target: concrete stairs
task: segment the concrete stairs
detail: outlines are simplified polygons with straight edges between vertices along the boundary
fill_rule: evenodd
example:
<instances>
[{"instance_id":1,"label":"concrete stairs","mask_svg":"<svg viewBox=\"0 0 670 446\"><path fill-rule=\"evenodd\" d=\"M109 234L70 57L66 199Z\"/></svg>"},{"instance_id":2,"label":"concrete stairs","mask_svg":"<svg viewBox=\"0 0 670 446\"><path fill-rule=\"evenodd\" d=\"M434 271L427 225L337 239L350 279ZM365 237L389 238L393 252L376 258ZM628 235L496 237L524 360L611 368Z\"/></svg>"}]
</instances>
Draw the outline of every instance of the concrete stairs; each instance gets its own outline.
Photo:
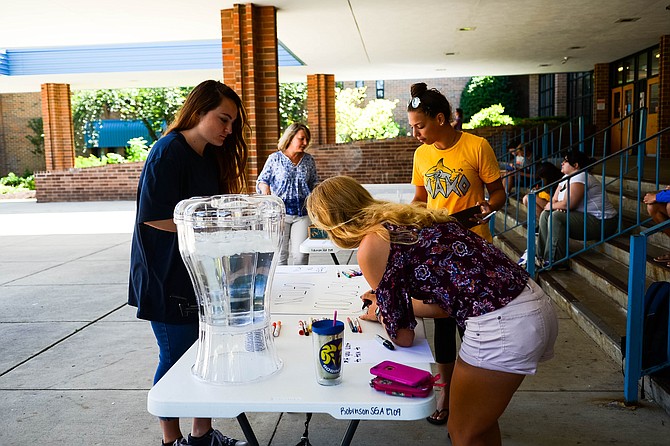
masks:
<instances>
[{"instance_id":1,"label":"concrete stairs","mask_svg":"<svg viewBox=\"0 0 670 446\"><path fill-rule=\"evenodd\" d=\"M570 271L546 271L539 273L536 280L558 307L566 311L583 330L614 360L621 363L623 369L621 339L626 333L626 317L628 282L628 270L630 235L654 225L651 221L640 229L634 230L583 253L568 261L570 266ZM497 213L495 244L514 260L518 259L526 248L526 230L516 222L526 222L526 207L510 196L506 220L502 212ZM621 210L624 220L623 227L629 227L635 216L636 208L640 208L642 220L648 217L645 206L637 200L637 182L624 180L624 196L619 203L619 183L609 178L607 187L609 198L617 208L621 202ZM654 257L670 251L670 238L661 232L649 238L647 249L647 277L634 280L645 280L648 286L652 281L670 280L670 269L653 261ZM667 369L643 380L645 392L655 400L670 414L670 370ZM642 183L642 194L655 189L654 183ZM583 242L571 241L571 246L576 250L583 248ZM507 228L516 227L502 234L506 222ZM623 384L620 395L623 401Z\"/></svg>"}]
</instances>

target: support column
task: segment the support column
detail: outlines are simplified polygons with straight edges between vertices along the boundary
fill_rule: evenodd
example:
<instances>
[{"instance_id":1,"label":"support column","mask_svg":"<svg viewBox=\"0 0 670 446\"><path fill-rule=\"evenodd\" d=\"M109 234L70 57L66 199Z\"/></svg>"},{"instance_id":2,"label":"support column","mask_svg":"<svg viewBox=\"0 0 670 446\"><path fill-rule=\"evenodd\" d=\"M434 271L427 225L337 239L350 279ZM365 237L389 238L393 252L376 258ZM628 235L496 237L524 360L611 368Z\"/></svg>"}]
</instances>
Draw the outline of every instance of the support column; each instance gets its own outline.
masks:
<instances>
[{"instance_id":1,"label":"support column","mask_svg":"<svg viewBox=\"0 0 670 446\"><path fill-rule=\"evenodd\" d=\"M606 62L594 65L593 86L594 91L593 98L593 123L597 132L607 127L610 123L611 92L610 81L610 66ZM604 135L601 134L596 137L596 151L603 147L604 141Z\"/></svg>"},{"instance_id":2,"label":"support column","mask_svg":"<svg viewBox=\"0 0 670 446\"><path fill-rule=\"evenodd\" d=\"M46 170L66 170L74 167L74 134L71 111L70 88L69 84L56 84L48 83L41 85L41 102L44 131Z\"/></svg>"},{"instance_id":3,"label":"support column","mask_svg":"<svg viewBox=\"0 0 670 446\"><path fill-rule=\"evenodd\" d=\"M249 186L254 187L256 179L268 156L276 150L279 137L279 112L278 99L279 95L277 34L276 21L276 8L272 6L261 7L250 4L235 4L233 9L221 10L223 73L223 82L239 94L246 108L252 133L249 143L249 160L247 167Z\"/></svg>"},{"instance_id":4,"label":"support column","mask_svg":"<svg viewBox=\"0 0 670 446\"><path fill-rule=\"evenodd\" d=\"M528 75L528 93L529 91L528 105L529 117L537 117L539 114L539 75L535 74Z\"/></svg>"},{"instance_id":5,"label":"support column","mask_svg":"<svg viewBox=\"0 0 670 446\"><path fill-rule=\"evenodd\" d=\"M659 130L670 127L670 35L662 35L660 41L659 86L659 105L658 128ZM661 158L670 158L670 135L666 133L661 140Z\"/></svg>"},{"instance_id":6,"label":"support column","mask_svg":"<svg viewBox=\"0 0 670 446\"><path fill-rule=\"evenodd\" d=\"M315 74L307 76L307 107L308 123L312 136L311 144L336 144L336 139L335 92L335 82L334 75L328 74Z\"/></svg>"},{"instance_id":7,"label":"support column","mask_svg":"<svg viewBox=\"0 0 670 446\"><path fill-rule=\"evenodd\" d=\"M554 84L555 93L554 98L554 114L557 116L568 116L567 105L568 90L567 85L567 77L568 77L566 73L560 73L556 74L555 73Z\"/></svg>"}]
</instances>

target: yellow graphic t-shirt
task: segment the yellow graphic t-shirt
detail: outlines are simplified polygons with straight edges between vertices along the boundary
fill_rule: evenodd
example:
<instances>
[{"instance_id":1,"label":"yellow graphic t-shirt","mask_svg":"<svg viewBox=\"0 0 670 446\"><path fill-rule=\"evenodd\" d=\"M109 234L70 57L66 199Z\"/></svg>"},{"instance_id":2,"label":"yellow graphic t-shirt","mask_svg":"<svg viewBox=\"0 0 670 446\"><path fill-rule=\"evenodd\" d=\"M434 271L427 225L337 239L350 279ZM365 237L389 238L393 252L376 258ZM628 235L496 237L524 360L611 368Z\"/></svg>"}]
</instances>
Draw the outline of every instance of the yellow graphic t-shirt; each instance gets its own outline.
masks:
<instances>
[{"instance_id":1,"label":"yellow graphic t-shirt","mask_svg":"<svg viewBox=\"0 0 670 446\"><path fill-rule=\"evenodd\" d=\"M416 186L424 186L427 193L427 207L431 209L447 209L451 214L473 206L485 199L485 184L490 183L500 178L500 172L499 165L492 148L485 139L468 133L462 133L460 138L454 146L444 150L438 149L433 145L424 144L417 148L414 154L413 171L411 183ZM487 224L481 224L470 229L491 242L492 238Z\"/></svg>"}]
</instances>

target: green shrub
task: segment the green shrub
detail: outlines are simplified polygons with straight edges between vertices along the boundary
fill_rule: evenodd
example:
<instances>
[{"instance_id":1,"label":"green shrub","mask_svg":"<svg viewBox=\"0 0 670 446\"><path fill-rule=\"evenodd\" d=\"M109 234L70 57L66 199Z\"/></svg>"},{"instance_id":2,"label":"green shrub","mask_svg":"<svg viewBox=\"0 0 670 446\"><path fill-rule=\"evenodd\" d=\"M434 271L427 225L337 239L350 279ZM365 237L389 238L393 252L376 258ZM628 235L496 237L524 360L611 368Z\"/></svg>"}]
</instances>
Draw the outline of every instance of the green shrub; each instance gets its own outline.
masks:
<instances>
[{"instance_id":1,"label":"green shrub","mask_svg":"<svg viewBox=\"0 0 670 446\"><path fill-rule=\"evenodd\" d=\"M150 149L147 145L147 141L142 137L136 137L138 138L133 138L128 141L128 145L125 149L126 160L129 162L136 162L145 161L148 155Z\"/></svg>"},{"instance_id":2,"label":"green shrub","mask_svg":"<svg viewBox=\"0 0 670 446\"><path fill-rule=\"evenodd\" d=\"M343 143L359 140L393 138L399 134L400 128L393 118L393 112L399 100L394 101L379 99L371 100L365 107L361 106L366 96L366 87L358 88L336 89L336 142Z\"/></svg>"},{"instance_id":3,"label":"green shrub","mask_svg":"<svg viewBox=\"0 0 670 446\"><path fill-rule=\"evenodd\" d=\"M0 186L2 186L2 193L6 193L16 189L22 189L35 190L34 175L30 171L26 171L23 176L19 176L12 172L9 172L7 176L0 178Z\"/></svg>"},{"instance_id":4,"label":"green shrub","mask_svg":"<svg viewBox=\"0 0 670 446\"><path fill-rule=\"evenodd\" d=\"M106 164L101 158L99 158L92 154L87 157L79 156L75 158L75 168L82 168L97 167L102 166Z\"/></svg>"},{"instance_id":5,"label":"green shrub","mask_svg":"<svg viewBox=\"0 0 670 446\"><path fill-rule=\"evenodd\" d=\"M466 85L461 95L460 102L460 107L464 112L463 122L469 121L471 117L481 110L489 107L495 104L501 104L510 115L516 115L517 95L507 77L503 76L475 76L470 79Z\"/></svg>"},{"instance_id":6,"label":"green shrub","mask_svg":"<svg viewBox=\"0 0 670 446\"><path fill-rule=\"evenodd\" d=\"M469 122L463 125L464 128L472 129L472 128L496 126L509 125L514 125L514 120L510 116L503 114L505 110L501 104L496 104L481 110L472 116Z\"/></svg>"}]
</instances>

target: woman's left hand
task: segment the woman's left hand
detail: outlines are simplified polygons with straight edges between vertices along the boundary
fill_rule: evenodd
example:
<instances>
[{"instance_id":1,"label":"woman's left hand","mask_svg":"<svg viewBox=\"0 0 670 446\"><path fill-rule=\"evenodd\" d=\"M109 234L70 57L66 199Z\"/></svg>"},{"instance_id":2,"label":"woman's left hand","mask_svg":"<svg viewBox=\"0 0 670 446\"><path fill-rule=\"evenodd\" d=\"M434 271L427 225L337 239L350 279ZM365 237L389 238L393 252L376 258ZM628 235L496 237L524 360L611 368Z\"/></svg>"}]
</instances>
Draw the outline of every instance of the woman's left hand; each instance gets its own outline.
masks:
<instances>
[{"instance_id":1,"label":"woman's left hand","mask_svg":"<svg viewBox=\"0 0 670 446\"><path fill-rule=\"evenodd\" d=\"M492 212L493 210L488 202L489 201L484 200L484 201L477 202L476 206L477 205L480 206L481 212L480 214L476 214L473 216L477 219L480 224L484 222L484 218Z\"/></svg>"},{"instance_id":2,"label":"woman's left hand","mask_svg":"<svg viewBox=\"0 0 670 446\"><path fill-rule=\"evenodd\" d=\"M372 290L366 291L363 295L359 296L366 306L367 303L366 311L367 310L364 314L360 316L361 319L366 320L374 321L378 321L376 315L376 311L378 307L377 303L376 296Z\"/></svg>"}]
</instances>

